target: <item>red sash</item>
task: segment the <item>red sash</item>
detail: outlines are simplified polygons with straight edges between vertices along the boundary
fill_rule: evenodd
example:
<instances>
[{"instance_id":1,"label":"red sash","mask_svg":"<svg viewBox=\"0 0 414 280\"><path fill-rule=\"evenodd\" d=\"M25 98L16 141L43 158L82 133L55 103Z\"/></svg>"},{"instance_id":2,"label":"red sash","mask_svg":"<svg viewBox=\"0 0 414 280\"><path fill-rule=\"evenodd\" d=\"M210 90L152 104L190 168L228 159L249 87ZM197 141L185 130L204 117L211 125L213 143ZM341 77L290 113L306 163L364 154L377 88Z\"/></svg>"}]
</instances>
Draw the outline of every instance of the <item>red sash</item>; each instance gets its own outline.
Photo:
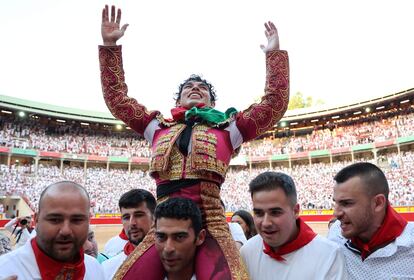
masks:
<instances>
[{"instance_id":1,"label":"red sash","mask_svg":"<svg viewBox=\"0 0 414 280\"><path fill-rule=\"evenodd\" d=\"M80 252L79 260L75 263L65 263L54 260L45 254L38 246L35 237L31 241L31 245L33 249L35 257L41 276L42 280L68 279L75 280L80 280L84 279L85 271L84 257L84 253L81 247Z\"/></svg>"},{"instance_id":2,"label":"red sash","mask_svg":"<svg viewBox=\"0 0 414 280\"><path fill-rule=\"evenodd\" d=\"M119 235L120 238L124 240L128 240L128 238L126 234L124 229L122 229L121 233Z\"/></svg>"},{"instance_id":3,"label":"red sash","mask_svg":"<svg viewBox=\"0 0 414 280\"><path fill-rule=\"evenodd\" d=\"M380 248L384 247L393 241L399 236L400 236L408 222L405 220L391 207L389 201L388 204L384 220L382 224L375 234L371 238L368 243L365 243L360 239L356 237L352 238L351 241L354 246L361 251L361 256L362 260L363 260L376 250Z\"/></svg>"},{"instance_id":4,"label":"red sash","mask_svg":"<svg viewBox=\"0 0 414 280\"><path fill-rule=\"evenodd\" d=\"M125 255L129 256L129 255L134 251L135 247L131 242L127 242L125 245L123 250L124 250Z\"/></svg>"},{"instance_id":5,"label":"red sash","mask_svg":"<svg viewBox=\"0 0 414 280\"><path fill-rule=\"evenodd\" d=\"M174 121L181 121L185 119L185 114L188 110L188 108L183 107L179 106L181 107L176 107L172 109L171 108L171 113ZM201 108L205 106L204 102L196 105L197 108Z\"/></svg>"},{"instance_id":6,"label":"red sash","mask_svg":"<svg viewBox=\"0 0 414 280\"><path fill-rule=\"evenodd\" d=\"M273 248L263 241L265 249L262 251L266 254L277 261L286 261L282 256L283 255L293 252L301 248L306 245L314 239L317 234L299 217L296 222L298 226L299 232L295 239L285 244L278 248L277 252L274 251Z\"/></svg>"}]
</instances>

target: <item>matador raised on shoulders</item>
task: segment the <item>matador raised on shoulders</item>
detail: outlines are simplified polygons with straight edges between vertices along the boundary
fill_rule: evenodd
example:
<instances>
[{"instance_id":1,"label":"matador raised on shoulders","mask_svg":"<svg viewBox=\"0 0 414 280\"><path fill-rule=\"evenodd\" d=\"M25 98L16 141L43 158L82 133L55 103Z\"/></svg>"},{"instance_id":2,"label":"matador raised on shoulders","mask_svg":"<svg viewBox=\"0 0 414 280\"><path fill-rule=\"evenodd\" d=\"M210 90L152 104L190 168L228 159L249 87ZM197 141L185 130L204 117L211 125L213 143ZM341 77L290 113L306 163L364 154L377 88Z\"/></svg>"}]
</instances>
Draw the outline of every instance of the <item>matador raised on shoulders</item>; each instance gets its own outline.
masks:
<instances>
[{"instance_id":1,"label":"matador raised on shoulders","mask_svg":"<svg viewBox=\"0 0 414 280\"><path fill-rule=\"evenodd\" d=\"M248 279L248 275L235 245L230 235L223 209L220 203L220 187L224 180L230 160L242 143L249 141L271 129L282 117L287 109L289 98L289 68L287 52L279 49L279 40L276 26L271 22L265 23L265 32L268 42L267 46L260 46L266 55L266 76L265 93L260 102L240 112L232 108L223 113L214 109L216 96L212 85L200 77L192 75L180 85L175 106L172 110L173 120L166 120L159 111L149 111L135 99L127 96L128 89L124 77L121 47L115 43L123 36L128 24L120 27L121 11L112 6L111 13L106 5L102 13L102 29L103 45L99 47L99 55L101 78L103 93L106 104L113 115L124 122L149 142L152 148L152 154L149 173L156 180L157 190L157 200L162 201L171 197L187 197L196 202L202 211L204 228L207 229L207 238L196 254L195 265L195 276L197 280ZM144 239L130 255L117 272L114 279L139 279L162 280L165 276L165 271L154 247L154 232L152 229Z\"/></svg>"}]
</instances>

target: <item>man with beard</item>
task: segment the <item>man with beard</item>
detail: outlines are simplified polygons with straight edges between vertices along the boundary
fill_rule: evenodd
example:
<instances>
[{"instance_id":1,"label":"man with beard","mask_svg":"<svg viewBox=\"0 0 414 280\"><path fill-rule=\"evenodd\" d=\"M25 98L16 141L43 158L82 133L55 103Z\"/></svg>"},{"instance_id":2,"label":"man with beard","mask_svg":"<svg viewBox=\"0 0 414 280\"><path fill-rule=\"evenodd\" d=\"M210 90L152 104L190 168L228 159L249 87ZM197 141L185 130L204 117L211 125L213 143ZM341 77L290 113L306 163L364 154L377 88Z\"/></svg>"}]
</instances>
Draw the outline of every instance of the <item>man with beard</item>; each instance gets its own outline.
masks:
<instances>
[{"instance_id":1,"label":"man with beard","mask_svg":"<svg viewBox=\"0 0 414 280\"><path fill-rule=\"evenodd\" d=\"M202 227L202 220L201 213L197 205L191 199L181 198L171 198L157 206L155 213L155 246L165 270L166 274L164 279L173 280L195 280L195 256L197 249L205 241L206 232Z\"/></svg>"},{"instance_id":2,"label":"man with beard","mask_svg":"<svg viewBox=\"0 0 414 280\"><path fill-rule=\"evenodd\" d=\"M89 214L90 202L89 197L85 189L78 184L68 181L61 181L47 187L42 193L40 197L38 211L35 215L36 227L37 235L20 248L10 253L0 257L0 279L9 276L14 275L21 279L41 279L45 280L54 279L103 279L103 274L102 269L97 261L93 258L84 254L82 247L87 237L89 224Z\"/></svg>"},{"instance_id":3,"label":"man with beard","mask_svg":"<svg viewBox=\"0 0 414 280\"><path fill-rule=\"evenodd\" d=\"M346 265L350 279L413 279L414 275L414 223L409 223L392 208L388 200L389 188L387 180L380 168L368 162L360 162L348 166L343 169L335 176L334 197L335 204L334 215L338 220L330 228L328 238L340 244L345 257Z\"/></svg>"},{"instance_id":4,"label":"man with beard","mask_svg":"<svg viewBox=\"0 0 414 280\"><path fill-rule=\"evenodd\" d=\"M118 269L135 248L144 238L149 231L153 223L153 215L156 204L156 201L154 197L150 192L143 189L133 189L123 194L119 201L119 206L121 213L121 218L123 226L123 230L128 238L128 242L124 246L121 252L114 257L102 263L103 269L104 269L105 279L112 279Z\"/></svg>"},{"instance_id":5,"label":"man with beard","mask_svg":"<svg viewBox=\"0 0 414 280\"><path fill-rule=\"evenodd\" d=\"M347 279L344 258L338 246L324 237L317 235L299 216L300 211L295 184L292 178L284 173L276 172L263 172L250 182L249 187L253 203L254 221L258 234L251 238L247 242L241 249L241 255L245 262L251 280L272 279L323 279L340 280Z\"/></svg>"}]
</instances>

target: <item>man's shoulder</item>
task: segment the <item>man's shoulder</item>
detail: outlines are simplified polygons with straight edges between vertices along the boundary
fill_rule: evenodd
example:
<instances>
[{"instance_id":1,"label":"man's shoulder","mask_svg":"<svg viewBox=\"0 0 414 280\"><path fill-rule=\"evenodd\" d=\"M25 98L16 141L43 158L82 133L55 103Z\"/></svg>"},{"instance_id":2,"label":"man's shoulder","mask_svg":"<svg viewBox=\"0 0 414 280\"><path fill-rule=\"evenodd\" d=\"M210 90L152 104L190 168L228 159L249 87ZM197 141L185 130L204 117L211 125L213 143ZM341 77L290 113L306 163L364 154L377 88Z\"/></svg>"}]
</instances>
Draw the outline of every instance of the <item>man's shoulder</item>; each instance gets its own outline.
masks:
<instances>
[{"instance_id":1,"label":"man's shoulder","mask_svg":"<svg viewBox=\"0 0 414 280\"><path fill-rule=\"evenodd\" d=\"M104 248L104 252L106 255L113 256L119 253L123 248L123 246L128 242L117 235L108 240L105 245Z\"/></svg>"},{"instance_id":2,"label":"man's shoulder","mask_svg":"<svg viewBox=\"0 0 414 280\"><path fill-rule=\"evenodd\" d=\"M4 277L12 275L22 275L28 273L33 276L38 274L38 270L36 261L29 241L28 243L21 247L4 255L0 256L0 277Z\"/></svg>"},{"instance_id":3,"label":"man's shoulder","mask_svg":"<svg viewBox=\"0 0 414 280\"><path fill-rule=\"evenodd\" d=\"M408 222L404 230L400 236L398 238L397 236L396 242L395 240L397 246L401 246L408 247L412 248L414 251L414 222Z\"/></svg>"},{"instance_id":4,"label":"man's shoulder","mask_svg":"<svg viewBox=\"0 0 414 280\"><path fill-rule=\"evenodd\" d=\"M33 256L34 257L33 251L31 251L28 244L25 245L20 247L8 253L1 256L0 257L0 265L10 262L22 261L32 257Z\"/></svg>"},{"instance_id":5,"label":"man's shoulder","mask_svg":"<svg viewBox=\"0 0 414 280\"><path fill-rule=\"evenodd\" d=\"M112 279L112 278L118 269L122 264L127 257L124 252L121 252L121 253L109 259L102 262L101 266L102 266L105 277L105 279Z\"/></svg>"},{"instance_id":6,"label":"man's shoulder","mask_svg":"<svg viewBox=\"0 0 414 280\"><path fill-rule=\"evenodd\" d=\"M240 249L242 255L247 255L252 253L252 252L261 250L263 247L263 241L262 237L258 234L248 240L247 241L242 247L241 250Z\"/></svg>"},{"instance_id":7,"label":"man's shoulder","mask_svg":"<svg viewBox=\"0 0 414 280\"><path fill-rule=\"evenodd\" d=\"M345 244L347 240L346 238L342 236L341 231L341 226L340 228L341 222L338 220L333 223L328 232L328 236L327 237L329 240L338 244L341 245Z\"/></svg>"},{"instance_id":8,"label":"man's shoulder","mask_svg":"<svg viewBox=\"0 0 414 280\"><path fill-rule=\"evenodd\" d=\"M117 255L110 258L104 261L101 265L104 267L110 267L115 265L119 263L122 263L126 258L127 257L124 252L122 252L118 254Z\"/></svg>"},{"instance_id":9,"label":"man's shoulder","mask_svg":"<svg viewBox=\"0 0 414 280\"><path fill-rule=\"evenodd\" d=\"M96 259L86 254L84 256L84 261L86 272L85 279L104 279L104 274L102 266L99 263Z\"/></svg>"},{"instance_id":10,"label":"man's shoulder","mask_svg":"<svg viewBox=\"0 0 414 280\"><path fill-rule=\"evenodd\" d=\"M100 266L98 261L93 257L89 255L85 254L84 255L84 261L85 265L91 266L95 266L96 265Z\"/></svg>"},{"instance_id":11,"label":"man's shoulder","mask_svg":"<svg viewBox=\"0 0 414 280\"><path fill-rule=\"evenodd\" d=\"M316 235L314 239L305 246L303 247L309 247L309 249L314 250L316 254L322 255L335 253L335 252L340 250L340 246L336 243L318 234L319 235Z\"/></svg>"},{"instance_id":12,"label":"man's shoulder","mask_svg":"<svg viewBox=\"0 0 414 280\"><path fill-rule=\"evenodd\" d=\"M117 242L121 242L119 241L124 240L118 236L120 235L117 235L112 237L106 242L105 246L107 246Z\"/></svg>"}]
</instances>

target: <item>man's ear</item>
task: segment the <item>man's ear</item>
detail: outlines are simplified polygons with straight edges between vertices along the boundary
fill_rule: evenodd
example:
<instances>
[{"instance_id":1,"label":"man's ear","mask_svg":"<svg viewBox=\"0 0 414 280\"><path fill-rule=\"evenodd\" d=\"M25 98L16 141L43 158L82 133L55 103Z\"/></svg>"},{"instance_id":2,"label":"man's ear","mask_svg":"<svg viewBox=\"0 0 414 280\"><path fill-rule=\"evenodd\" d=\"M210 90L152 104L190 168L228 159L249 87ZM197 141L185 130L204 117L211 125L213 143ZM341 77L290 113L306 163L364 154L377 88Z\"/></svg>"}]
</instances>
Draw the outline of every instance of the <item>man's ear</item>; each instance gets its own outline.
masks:
<instances>
[{"instance_id":1,"label":"man's ear","mask_svg":"<svg viewBox=\"0 0 414 280\"><path fill-rule=\"evenodd\" d=\"M294 206L293 210L295 214L296 219L299 218L300 210L300 205L298 203Z\"/></svg>"},{"instance_id":2,"label":"man's ear","mask_svg":"<svg viewBox=\"0 0 414 280\"><path fill-rule=\"evenodd\" d=\"M386 197L382 194L378 194L373 197L374 207L374 211L376 212L380 212L387 207L387 201Z\"/></svg>"},{"instance_id":3,"label":"man's ear","mask_svg":"<svg viewBox=\"0 0 414 280\"><path fill-rule=\"evenodd\" d=\"M33 218L35 222L35 226L37 226L39 217L39 212L35 212L33 216Z\"/></svg>"},{"instance_id":4,"label":"man's ear","mask_svg":"<svg viewBox=\"0 0 414 280\"><path fill-rule=\"evenodd\" d=\"M206 231L205 229L201 229L201 230L198 235L196 241L196 246L199 246L203 244L205 240L206 236Z\"/></svg>"}]
</instances>

